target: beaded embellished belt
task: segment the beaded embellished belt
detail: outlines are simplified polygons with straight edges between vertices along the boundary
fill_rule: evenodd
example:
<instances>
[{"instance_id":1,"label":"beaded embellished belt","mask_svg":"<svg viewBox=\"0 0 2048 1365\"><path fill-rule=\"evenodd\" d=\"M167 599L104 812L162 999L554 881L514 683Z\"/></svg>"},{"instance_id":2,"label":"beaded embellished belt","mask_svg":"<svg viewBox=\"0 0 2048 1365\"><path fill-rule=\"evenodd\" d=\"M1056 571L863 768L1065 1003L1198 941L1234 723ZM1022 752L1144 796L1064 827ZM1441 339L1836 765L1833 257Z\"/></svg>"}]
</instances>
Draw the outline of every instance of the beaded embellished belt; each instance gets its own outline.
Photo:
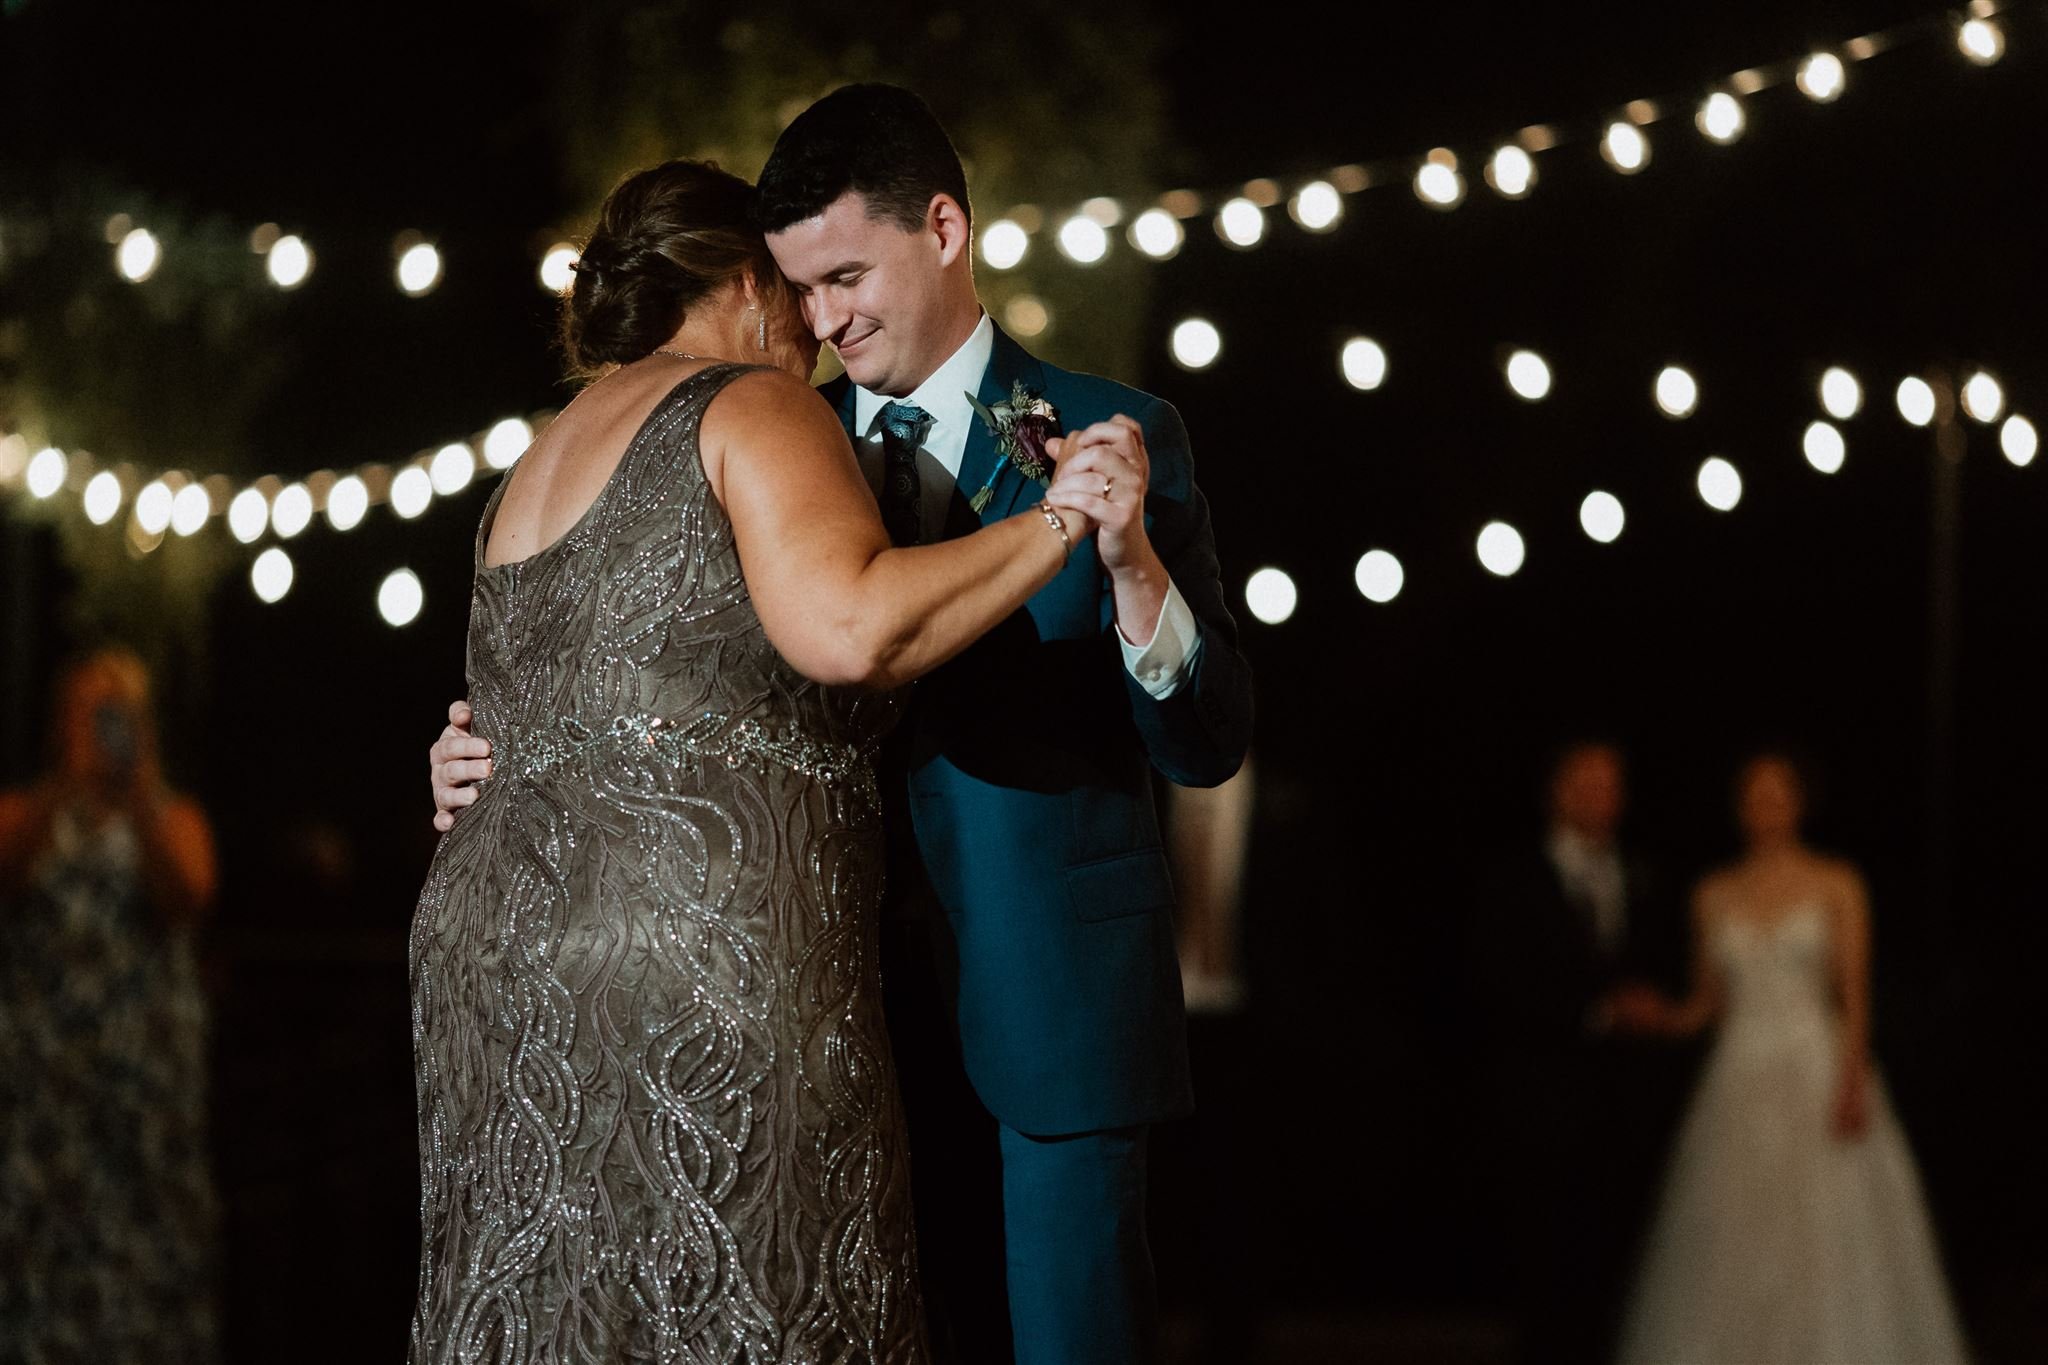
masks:
<instances>
[{"instance_id":1,"label":"beaded embellished belt","mask_svg":"<svg viewBox=\"0 0 2048 1365\"><path fill-rule=\"evenodd\" d=\"M597 749L613 746L635 748L687 772L706 761L763 772L772 767L801 775L855 801L871 813L880 812L879 793L868 751L852 745L831 743L803 735L776 735L759 722L707 711L682 724L648 714L622 715L597 728L568 715L557 717L554 726L512 731L493 747L493 771L533 779Z\"/></svg>"}]
</instances>

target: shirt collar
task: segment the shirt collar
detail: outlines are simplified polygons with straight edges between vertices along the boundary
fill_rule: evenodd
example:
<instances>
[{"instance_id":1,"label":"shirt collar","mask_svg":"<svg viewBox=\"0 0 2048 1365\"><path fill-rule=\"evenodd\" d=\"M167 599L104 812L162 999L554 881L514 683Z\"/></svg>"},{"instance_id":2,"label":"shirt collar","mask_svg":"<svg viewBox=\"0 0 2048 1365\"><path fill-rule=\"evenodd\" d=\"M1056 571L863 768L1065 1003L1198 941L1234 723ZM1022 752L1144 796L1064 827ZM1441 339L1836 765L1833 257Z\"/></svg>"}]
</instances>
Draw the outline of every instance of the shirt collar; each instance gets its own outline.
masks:
<instances>
[{"instance_id":1,"label":"shirt collar","mask_svg":"<svg viewBox=\"0 0 2048 1365\"><path fill-rule=\"evenodd\" d=\"M894 400L916 405L934 419L934 426L964 432L972 415L970 396L979 390L992 356L994 332L992 320L985 312L962 346L909 395L899 401L855 385L855 434L863 437L872 431L882 408Z\"/></svg>"}]
</instances>

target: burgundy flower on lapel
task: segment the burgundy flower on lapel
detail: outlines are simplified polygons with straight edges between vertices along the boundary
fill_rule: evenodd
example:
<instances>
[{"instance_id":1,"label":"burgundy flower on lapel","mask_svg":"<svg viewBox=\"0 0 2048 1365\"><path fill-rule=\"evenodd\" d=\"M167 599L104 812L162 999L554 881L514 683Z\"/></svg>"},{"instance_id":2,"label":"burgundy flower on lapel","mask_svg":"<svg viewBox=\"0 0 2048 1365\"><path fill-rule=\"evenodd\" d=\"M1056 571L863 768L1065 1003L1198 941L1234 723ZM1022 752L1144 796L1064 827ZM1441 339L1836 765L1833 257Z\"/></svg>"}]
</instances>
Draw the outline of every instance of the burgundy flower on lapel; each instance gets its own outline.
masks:
<instances>
[{"instance_id":1,"label":"burgundy flower on lapel","mask_svg":"<svg viewBox=\"0 0 2048 1365\"><path fill-rule=\"evenodd\" d=\"M970 500L970 506L978 513L986 509L992 495L994 483L1007 462L1025 476L1042 484L1049 483L1054 464L1047 451L1048 440L1060 434L1057 409L1042 396L1029 390L1020 380L1014 383L1010 397L991 405L983 405L973 393L966 396L994 439L1001 459L981 489Z\"/></svg>"}]
</instances>

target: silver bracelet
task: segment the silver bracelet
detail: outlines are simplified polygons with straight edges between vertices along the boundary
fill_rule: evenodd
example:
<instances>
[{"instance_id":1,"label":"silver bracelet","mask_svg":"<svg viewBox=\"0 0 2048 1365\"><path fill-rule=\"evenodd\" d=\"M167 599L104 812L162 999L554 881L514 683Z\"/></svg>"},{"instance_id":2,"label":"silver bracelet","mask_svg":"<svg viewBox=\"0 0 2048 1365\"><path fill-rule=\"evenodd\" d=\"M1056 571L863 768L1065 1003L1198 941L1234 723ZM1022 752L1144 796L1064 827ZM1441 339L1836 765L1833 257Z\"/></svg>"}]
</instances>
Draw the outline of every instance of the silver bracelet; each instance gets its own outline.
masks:
<instances>
[{"instance_id":1,"label":"silver bracelet","mask_svg":"<svg viewBox=\"0 0 2048 1365\"><path fill-rule=\"evenodd\" d=\"M1061 538L1066 557L1070 559L1073 546L1071 538L1060 515L1048 500L1042 500L1038 505L1038 510L1043 516L1048 524Z\"/></svg>"}]
</instances>

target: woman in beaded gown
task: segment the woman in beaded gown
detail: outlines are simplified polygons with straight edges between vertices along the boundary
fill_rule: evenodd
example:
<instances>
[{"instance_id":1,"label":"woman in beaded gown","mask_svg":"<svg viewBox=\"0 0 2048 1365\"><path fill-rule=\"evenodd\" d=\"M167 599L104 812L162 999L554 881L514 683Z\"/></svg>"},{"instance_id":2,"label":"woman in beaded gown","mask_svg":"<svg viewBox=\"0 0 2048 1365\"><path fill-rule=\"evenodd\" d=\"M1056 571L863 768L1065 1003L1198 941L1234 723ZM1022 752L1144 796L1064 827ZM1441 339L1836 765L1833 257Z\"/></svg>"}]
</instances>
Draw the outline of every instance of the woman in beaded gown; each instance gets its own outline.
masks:
<instances>
[{"instance_id":1,"label":"woman in beaded gown","mask_svg":"<svg viewBox=\"0 0 2048 1365\"><path fill-rule=\"evenodd\" d=\"M1690 1000L1675 1005L1639 988L1616 999L1617 1019L1642 1031L1685 1035L1718 1021L1718 1034L1679 1137L1623 1336L1624 1365L1959 1365L1966 1355L1911 1155L1868 1049L1868 909L1861 878L1852 865L1811 852L1798 837L1805 787L1791 762L1767 753L1745 766L1737 791L1748 850L1741 862L1702 881L1695 898L1698 984Z\"/></svg>"},{"instance_id":2,"label":"woman in beaded gown","mask_svg":"<svg viewBox=\"0 0 2048 1365\"><path fill-rule=\"evenodd\" d=\"M747 214L747 184L702 163L671 162L628 178L606 202L564 306L564 344L579 370L603 372L539 438L488 502L478 533L467 664L475 732L494 743L493 767L474 804L439 844L415 913L410 950L422 1170L422 1256L410 1347L414 1365L651 1362L697 1365L900 1365L925 1359L904 1135L875 966L882 849L869 754L895 715L891 689L949 658L1054 577L1085 520L1040 508L943 545L893 549L835 416L805 383L818 351Z\"/></svg>"}]
</instances>

